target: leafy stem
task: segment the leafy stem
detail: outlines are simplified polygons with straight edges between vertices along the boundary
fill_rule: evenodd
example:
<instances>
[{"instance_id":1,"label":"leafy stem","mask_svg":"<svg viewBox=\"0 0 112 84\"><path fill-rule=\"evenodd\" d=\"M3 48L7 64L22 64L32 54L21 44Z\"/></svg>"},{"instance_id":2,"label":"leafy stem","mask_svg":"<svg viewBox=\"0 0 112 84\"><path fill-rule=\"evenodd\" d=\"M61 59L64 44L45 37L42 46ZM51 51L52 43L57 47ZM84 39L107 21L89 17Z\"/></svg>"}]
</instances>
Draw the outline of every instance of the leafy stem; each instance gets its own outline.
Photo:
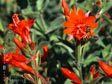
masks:
<instances>
[{"instance_id":1,"label":"leafy stem","mask_svg":"<svg viewBox=\"0 0 112 84\"><path fill-rule=\"evenodd\" d=\"M81 63L82 59L82 50L81 43L77 41L75 50L75 54L77 62L77 67L79 71L81 80L83 82L82 69L82 61Z\"/></svg>"}]
</instances>

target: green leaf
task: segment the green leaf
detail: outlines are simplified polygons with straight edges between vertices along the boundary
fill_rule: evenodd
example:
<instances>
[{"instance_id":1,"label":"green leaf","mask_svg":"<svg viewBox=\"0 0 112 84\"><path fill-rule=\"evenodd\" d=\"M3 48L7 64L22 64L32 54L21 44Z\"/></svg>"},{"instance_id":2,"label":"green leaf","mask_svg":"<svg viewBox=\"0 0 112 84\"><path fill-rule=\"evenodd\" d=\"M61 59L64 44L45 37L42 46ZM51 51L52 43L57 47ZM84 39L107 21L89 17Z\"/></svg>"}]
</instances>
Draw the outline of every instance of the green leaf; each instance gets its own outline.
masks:
<instances>
[{"instance_id":1,"label":"green leaf","mask_svg":"<svg viewBox=\"0 0 112 84\"><path fill-rule=\"evenodd\" d=\"M64 17L62 16L60 16L58 17L50 23L50 29L52 29L62 27L62 25L64 21Z\"/></svg>"},{"instance_id":2,"label":"green leaf","mask_svg":"<svg viewBox=\"0 0 112 84\"><path fill-rule=\"evenodd\" d=\"M0 31L4 31L3 24L2 26L2 21L0 19Z\"/></svg>"},{"instance_id":3,"label":"green leaf","mask_svg":"<svg viewBox=\"0 0 112 84\"><path fill-rule=\"evenodd\" d=\"M58 42L57 44L56 42L56 46L60 46L62 49L67 50L63 52L67 52L68 53L70 57L74 59L73 50L73 49L63 43ZM58 48L58 50L59 50L59 49ZM62 51L61 50L61 52L62 52Z\"/></svg>"},{"instance_id":4,"label":"green leaf","mask_svg":"<svg viewBox=\"0 0 112 84\"><path fill-rule=\"evenodd\" d=\"M110 24L108 25L112 25L112 20L107 17L108 16L102 15L104 20Z\"/></svg>"},{"instance_id":5,"label":"green leaf","mask_svg":"<svg viewBox=\"0 0 112 84\"><path fill-rule=\"evenodd\" d=\"M70 81L72 80L67 79L64 84L74 84Z\"/></svg>"},{"instance_id":6,"label":"green leaf","mask_svg":"<svg viewBox=\"0 0 112 84\"><path fill-rule=\"evenodd\" d=\"M100 38L96 43L101 46L104 47L105 47L105 45L102 40L103 38L100 37Z\"/></svg>"},{"instance_id":7,"label":"green leaf","mask_svg":"<svg viewBox=\"0 0 112 84\"><path fill-rule=\"evenodd\" d=\"M39 31L41 30L31 29L32 30L30 31L36 35L43 36L42 32Z\"/></svg>"},{"instance_id":8,"label":"green leaf","mask_svg":"<svg viewBox=\"0 0 112 84\"><path fill-rule=\"evenodd\" d=\"M90 63L95 62L97 61L99 57L98 56L94 54L95 55L91 54L84 60L83 65L85 67L90 64ZM97 53L96 51L95 53Z\"/></svg>"},{"instance_id":9,"label":"green leaf","mask_svg":"<svg viewBox=\"0 0 112 84\"><path fill-rule=\"evenodd\" d=\"M38 84L42 84L40 77L38 80Z\"/></svg>"},{"instance_id":10,"label":"green leaf","mask_svg":"<svg viewBox=\"0 0 112 84\"><path fill-rule=\"evenodd\" d=\"M43 1L45 0L37 0L36 4L37 10L41 10L43 6Z\"/></svg>"},{"instance_id":11,"label":"green leaf","mask_svg":"<svg viewBox=\"0 0 112 84\"><path fill-rule=\"evenodd\" d=\"M104 81L100 84L112 84L112 82L104 82Z\"/></svg>"},{"instance_id":12,"label":"green leaf","mask_svg":"<svg viewBox=\"0 0 112 84\"><path fill-rule=\"evenodd\" d=\"M51 42L53 40L54 41L58 41L57 36L58 35L53 35L53 33L50 37Z\"/></svg>"},{"instance_id":13,"label":"green leaf","mask_svg":"<svg viewBox=\"0 0 112 84\"><path fill-rule=\"evenodd\" d=\"M105 59L107 56L108 56L110 48L111 48L111 44L107 45L102 51L102 54Z\"/></svg>"},{"instance_id":14,"label":"green leaf","mask_svg":"<svg viewBox=\"0 0 112 84\"><path fill-rule=\"evenodd\" d=\"M68 51L68 52L72 53L73 51L71 48L66 45L62 43L56 43L57 45L65 47Z\"/></svg>"},{"instance_id":15,"label":"green leaf","mask_svg":"<svg viewBox=\"0 0 112 84\"><path fill-rule=\"evenodd\" d=\"M74 73L78 76L80 76L80 72L74 67L73 66Z\"/></svg>"},{"instance_id":16,"label":"green leaf","mask_svg":"<svg viewBox=\"0 0 112 84\"><path fill-rule=\"evenodd\" d=\"M103 2L104 5L100 12L102 14L107 11L112 7L112 4L111 6L112 2L111 1L107 3L107 1L105 0L104 4Z\"/></svg>"},{"instance_id":17,"label":"green leaf","mask_svg":"<svg viewBox=\"0 0 112 84\"><path fill-rule=\"evenodd\" d=\"M0 36L0 44L4 44L2 43L4 42L2 38Z\"/></svg>"},{"instance_id":18,"label":"green leaf","mask_svg":"<svg viewBox=\"0 0 112 84\"><path fill-rule=\"evenodd\" d=\"M26 8L28 9L23 9L22 13L23 15L27 15L32 14L33 10L32 12L32 9L30 5Z\"/></svg>"}]
</instances>

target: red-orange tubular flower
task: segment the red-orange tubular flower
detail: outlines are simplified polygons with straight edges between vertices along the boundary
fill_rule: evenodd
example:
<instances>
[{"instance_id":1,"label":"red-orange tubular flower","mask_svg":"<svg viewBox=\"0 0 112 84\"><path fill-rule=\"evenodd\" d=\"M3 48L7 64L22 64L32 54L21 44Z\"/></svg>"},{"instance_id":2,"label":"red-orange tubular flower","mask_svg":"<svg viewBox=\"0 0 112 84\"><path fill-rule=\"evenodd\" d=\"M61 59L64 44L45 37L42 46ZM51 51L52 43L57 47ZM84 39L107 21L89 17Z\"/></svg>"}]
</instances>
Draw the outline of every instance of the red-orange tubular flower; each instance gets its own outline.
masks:
<instances>
[{"instance_id":1,"label":"red-orange tubular flower","mask_svg":"<svg viewBox=\"0 0 112 84\"><path fill-rule=\"evenodd\" d=\"M82 83L77 75L73 72L66 68L61 68L62 73L69 79L76 83L77 84L82 84Z\"/></svg>"},{"instance_id":2,"label":"red-orange tubular flower","mask_svg":"<svg viewBox=\"0 0 112 84\"><path fill-rule=\"evenodd\" d=\"M3 55L3 62L11 65L15 67L17 67L28 72L32 73L33 75L34 72L32 68L25 63L29 62L29 60L23 55L21 55L17 53L10 52L8 53Z\"/></svg>"},{"instance_id":3,"label":"red-orange tubular flower","mask_svg":"<svg viewBox=\"0 0 112 84\"><path fill-rule=\"evenodd\" d=\"M102 4L101 0L97 0L96 5L101 6L102 6Z\"/></svg>"},{"instance_id":4,"label":"red-orange tubular flower","mask_svg":"<svg viewBox=\"0 0 112 84\"><path fill-rule=\"evenodd\" d=\"M27 65L30 61L31 60L27 59L24 55L19 54L19 50L17 49L16 48L16 53L12 52L6 53L8 54L3 54L3 61L2 59L3 63L9 64L13 66L21 69L30 73L35 74L33 68ZM38 73L37 71L36 76L39 78L46 84L46 79L45 81L44 77L41 76L39 72Z\"/></svg>"},{"instance_id":5,"label":"red-orange tubular flower","mask_svg":"<svg viewBox=\"0 0 112 84\"><path fill-rule=\"evenodd\" d=\"M68 5L65 0L62 0L62 7L64 8L64 12L65 16L69 16L69 10Z\"/></svg>"},{"instance_id":6,"label":"red-orange tubular flower","mask_svg":"<svg viewBox=\"0 0 112 84\"><path fill-rule=\"evenodd\" d=\"M82 9L80 9L77 11L75 7L71 10L71 12L68 11L68 6L65 0L62 0L62 6L64 10L65 16L67 17L67 21L63 23L65 24L63 25L67 28L64 29L64 33L71 35L79 40L80 40L85 37L90 38L90 37L96 35L91 31L94 29L99 25L96 23L95 22L96 19L95 16L89 16L89 11L88 13L84 13Z\"/></svg>"},{"instance_id":7,"label":"red-orange tubular flower","mask_svg":"<svg viewBox=\"0 0 112 84\"><path fill-rule=\"evenodd\" d=\"M43 47L43 53L44 53L41 57L41 61L42 63L46 61L48 54L48 47L49 46L45 45ZM34 60L36 60L36 55L33 55L32 58Z\"/></svg>"},{"instance_id":8,"label":"red-orange tubular flower","mask_svg":"<svg viewBox=\"0 0 112 84\"><path fill-rule=\"evenodd\" d=\"M96 79L100 76L100 72L98 70L96 73L96 66L94 65L92 65L90 69L90 73L91 73L94 79Z\"/></svg>"},{"instance_id":9,"label":"red-orange tubular flower","mask_svg":"<svg viewBox=\"0 0 112 84\"><path fill-rule=\"evenodd\" d=\"M23 44L18 38L14 37L14 39L13 37L14 41L18 48L23 48L24 47Z\"/></svg>"},{"instance_id":10,"label":"red-orange tubular flower","mask_svg":"<svg viewBox=\"0 0 112 84\"><path fill-rule=\"evenodd\" d=\"M99 59L98 63L100 67L105 73L106 75L112 78L112 67L107 64L104 62L100 60Z\"/></svg>"},{"instance_id":11,"label":"red-orange tubular flower","mask_svg":"<svg viewBox=\"0 0 112 84\"><path fill-rule=\"evenodd\" d=\"M43 47L44 54L41 58L41 62L42 62L46 61L48 54L48 47L49 46L45 45Z\"/></svg>"},{"instance_id":12,"label":"red-orange tubular flower","mask_svg":"<svg viewBox=\"0 0 112 84\"><path fill-rule=\"evenodd\" d=\"M0 49L4 49L4 46L2 45L0 45Z\"/></svg>"},{"instance_id":13,"label":"red-orange tubular flower","mask_svg":"<svg viewBox=\"0 0 112 84\"><path fill-rule=\"evenodd\" d=\"M9 24L9 29L13 31L19 35L21 35L19 36L23 39L22 40L24 43L25 44L31 43L32 39L31 41L30 32L29 34L30 29L32 26L34 22L34 20L32 19L24 20L20 20L18 16L18 14L13 14L12 19L13 19L13 23Z\"/></svg>"}]
</instances>

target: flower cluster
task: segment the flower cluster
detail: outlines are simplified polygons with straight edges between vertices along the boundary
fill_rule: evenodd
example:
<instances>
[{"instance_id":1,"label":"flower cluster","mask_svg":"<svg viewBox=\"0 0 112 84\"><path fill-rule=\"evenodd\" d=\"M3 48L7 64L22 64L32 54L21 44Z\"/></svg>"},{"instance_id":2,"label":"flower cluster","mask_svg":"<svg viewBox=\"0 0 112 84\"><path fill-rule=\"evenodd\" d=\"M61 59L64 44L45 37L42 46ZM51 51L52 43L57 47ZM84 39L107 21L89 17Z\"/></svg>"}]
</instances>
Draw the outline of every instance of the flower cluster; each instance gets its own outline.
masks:
<instances>
[{"instance_id":1,"label":"flower cluster","mask_svg":"<svg viewBox=\"0 0 112 84\"><path fill-rule=\"evenodd\" d=\"M9 28L7 28L11 30L20 36L22 41L21 41L16 37L14 37L14 41L17 47L16 52L11 51L7 53L4 53L3 56L3 63L13 65L11 66L16 67L22 70L22 71L26 71L26 72L34 75L38 78L40 78L43 83L46 83L46 79L43 78L45 77L42 77L38 71L36 72L37 71L33 68L36 68L38 67L38 63L37 63L36 59L39 59L39 57L41 62L45 62L47 58L48 54L48 47L49 46L45 45L43 47L44 54L40 56L40 57L36 55L36 51L35 53L31 53L35 48L35 43L33 42L32 41L31 37L29 31L30 33L30 29L34 22L34 20L33 19L25 20L19 20L18 14L14 14L12 17L13 21L13 23L9 24ZM32 62L36 63L35 64L35 66L33 67ZM2 49L4 48L1 44L0 47ZM29 50L30 47L30 52ZM26 51L26 55L25 53Z\"/></svg>"},{"instance_id":2,"label":"flower cluster","mask_svg":"<svg viewBox=\"0 0 112 84\"><path fill-rule=\"evenodd\" d=\"M18 16L18 14L14 14L12 17L13 21L13 23L9 24L9 29L11 30L20 36L24 44L27 45L32 42L31 38L29 33L30 29L32 26L34 22L34 20L32 19L24 20L20 20Z\"/></svg>"},{"instance_id":3,"label":"flower cluster","mask_svg":"<svg viewBox=\"0 0 112 84\"><path fill-rule=\"evenodd\" d=\"M95 36L94 32L91 32L99 25L96 23L95 22L96 19L95 16L89 16L89 11L88 13L84 13L82 9L80 9L76 10L75 6L69 13L69 9L67 4L65 0L62 0L62 6L64 10L64 13L67 19L67 20L68 21L64 22L65 30L64 28L64 33L71 35L72 37L76 37L79 41L84 38L86 37L89 38L92 36Z\"/></svg>"},{"instance_id":4,"label":"flower cluster","mask_svg":"<svg viewBox=\"0 0 112 84\"><path fill-rule=\"evenodd\" d=\"M33 69L29 66L27 64L31 61L28 59L23 55L19 54L18 49L17 52L13 53L15 52L8 52L8 53L3 55L3 62L6 64L11 64L12 66L20 68L20 69L24 70L33 74L34 73Z\"/></svg>"},{"instance_id":5,"label":"flower cluster","mask_svg":"<svg viewBox=\"0 0 112 84\"><path fill-rule=\"evenodd\" d=\"M80 9L76 9L74 6L70 11L68 5L66 2L66 0L62 0L62 6L64 10L64 14L66 18L66 21L64 23L64 28L65 26L64 33L71 35L72 39L74 37L79 41L80 41L84 38L86 37L88 38L92 38L90 37L95 36L95 33L93 31L96 27L97 29L98 24L95 22L97 17L93 16L89 16L89 13L91 12L84 13L84 11L83 10L79 8ZM62 73L69 79L73 81L74 83L78 84L82 84L82 83L79 77L73 72L66 68L61 68ZM107 64L104 62L100 60L98 62L99 66L104 72L106 75L112 78L112 67ZM97 80L100 76L100 71L96 71L96 66L94 65L92 65L89 72L90 72L90 81L91 79L93 80ZM98 0L97 4L101 4L99 0ZM78 52L74 52L76 53L80 53L80 51ZM81 72L80 68L79 71Z\"/></svg>"},{"instance_id":6,"label":"flower cluster","mask_svg":"<svg viewBox=\"0 0 112 84\"><path fill-rule=\"evenodd\" d=\"M94 65L92 65L90 69L90 74L92 75L93 79L97 79L100 75L100 72L98 70L96 73L96 66Z\"/></svg>"},{"instance_id":7,"label":"flower cluster","mask_svg":"<svg viewBox=\"0 0 112 84\"><path fill-rule=\"evenodd\" d=\"M82 83L78 76L73 72L66 68L61 68L61 72L69 79L73 81L74 83L78 84L82 84ZM105 74L111 78L112 78L112 67L107 64L104 62L100 60L98 62L99 66L104 72ZM100 73L98 70L96 73L96 69L95 65L92 65L90 69L90 74L94 80L99 78L100 77Z\"/></svg>"}]
</instances>

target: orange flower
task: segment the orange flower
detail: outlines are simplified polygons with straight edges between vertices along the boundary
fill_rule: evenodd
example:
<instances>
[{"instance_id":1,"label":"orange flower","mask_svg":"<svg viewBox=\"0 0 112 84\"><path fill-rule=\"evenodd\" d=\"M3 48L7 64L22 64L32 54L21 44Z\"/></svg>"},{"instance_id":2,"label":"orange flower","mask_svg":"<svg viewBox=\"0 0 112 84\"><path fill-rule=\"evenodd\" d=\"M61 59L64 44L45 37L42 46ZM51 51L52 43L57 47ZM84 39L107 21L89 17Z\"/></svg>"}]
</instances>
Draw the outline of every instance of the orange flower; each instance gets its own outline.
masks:
<instances>
[{"instance_id":1,"label":"orange flower","mask_svg":"<svg viewBox=\"0 0 112 84\"><path fill-rule=\"evenodd\" d=\"M46 45L44 45L43 48L44 55L42 55L41 60L42 63L46 61L48 54L48 46ZM32 58L34 60L36 60L36 55L33 55Z\"/></svg>"},{"instance_id":2,"label":"orange flower","mask_svg":"<svg viewBox=\"0 0 112 84\"><path fill-rule=\"evenodd\" d=\"M100 76L100 72L98 70L96 73L96 66L94 65L92 65L90 69L90 73L91 73L94 79L96 79Z\"/></svg>"},{"instance_id":3,"label":"orange flower","mask_svg":"<svg viewBox=\"0 0 112 84\"><path fill-rule=\"evenodd\" d=\"M41 58L41 62L42 62L46 61L48 54L48 47L49 46L45 45L43 47L44 54Z\"/></svg>"},{"instance_id":4,"label":"orange flower","mask_svg":"<svg viewBox=\"0 0 112 84\"><path fill-rule=\"evenodd\" d=\"M77 12L76 9L77 8L73 8L69 14L68 16L68 12L67 5L62 5L64 9L65 12L66 10L67 14L64 15L67 17L67 21L63 23L65 24L63 25L67 28L64 30L64 33L71 35L74 37L75 37L79 40L80 40L84 37L86 37L91 38L89 37L96 35L91 31L94 29L99 25L96 23L95 22L96 19L95 16L89 16L88 17L89 13L84 13L80 8ZM65 0L63 0L62 3L62 4L66 3Z\"/></svg>"},{"instance_id":5,"label":"orange flower","mask_svg":"<svg viewBox=\"0 0 112 84\"><path fill-rule=\"evenodd\" d=\"M30 32L29 34L30 29L34 22L34 20L33 19L23 20L20 21L18 17L18 14L14 14L12 17L13 21L13 23L9 24L9 29L13 31L19 35L20 35L20 36L22 39L25 45L26 44L31 43L32 39L31 41Z\"/></svg>"},{"instance_id":6,"label":"orange flower","mask_svg":"<svg viewBox=\"0 0 112 84\"><path fill-rule=\"evenodd\" d=\"M95 3L99 6L102 6L102 4L101 0L99 0Z\"/></svg>"},{"instance_id":7,"label":"orange flower","mask_svg":"<svg viewBox=\"0 0 112 84\"><path fill-rule=\"evenodd\" d=\"M14 37L14 41L18 48L23 48L23 44L18 38Z\"/></svg>"},{"instance_id":8,"label":"orange flower","mask_svg":"<svg viewBox=\"0 0 112 84\"><path fill-rule=\"evenodd\" d=\"M61 68L62 73L68 78L77 84L82 84L82 83L77 75L73 72L66 68Z\"/></svg>"},{"instance_id":9,"label":"orange flower","mask_svg":"<svg viewBox=\"0 0 112 84\"><path fill-rule=\"evenodd\" d=\"M67 4L65 0L62 0L62 7L64 8L64 12L65 16L69 16L69 9Z\"/></svg>"},{"instance_id":10,"label":"orange flower","mask_svg":"<svg viewBox=\"0 0 112 84\"><path fill-rule=\"evenodd\" d=\"M32 41L30 46L32 50L34 50L36 45L34 42L33 43Z\"/></svg>"},{"instance_id":11,"label":"orange flower","mask_svg":"<svg viewBox=\"0 0 112 84\"><path fill-rule=\"evenodd\" d=\"M35 74L33 68L27 65L28 62L29 64L30 60L29 60L23 55L16 53L10 52L8 53L3 55L3 62L9 64L13 66L21 69L31 73L34 74ZM38 71L36 74L37 77L41 79L43 83L44 83L48 82L44 79L43 75L42 77ZM18 52L18 51L17 50L17 52Z\"/></svg>"},{"instance_id":12,"label":"orange flower","mask_svg":"<svg viewBox=\"0 0 112 84\"><path fill-rule=\"evenodd\" d=\"M17 53L10 52L8 53L3 55L3 62L9 64L10 64L15 67L17 67L21 69L29 72L33 74L34 72L32 68L25 63L29 62L29 60L24 56Z\"/></svg>"},{"instance_id":13,"label":"orange flower","mask_svg":"<svg viewBox=\"0 0 112 84\"><path fill-rule=\"evenodd\" d=\"M4 46L2 45L0 45L0 49L4 49Z\"/></svg>"},{"instance_id":14,"label":"orange flower","mask_svg":"<svg viewBox=\"0 0 112 84\"><path fill-rule=\"evenodd\" d=\"M112 78L112 67L107 64L104 62L100 60L99 59L98 63L100 67L105 73L106 75Z\"/></svg>"}]
</instances>

